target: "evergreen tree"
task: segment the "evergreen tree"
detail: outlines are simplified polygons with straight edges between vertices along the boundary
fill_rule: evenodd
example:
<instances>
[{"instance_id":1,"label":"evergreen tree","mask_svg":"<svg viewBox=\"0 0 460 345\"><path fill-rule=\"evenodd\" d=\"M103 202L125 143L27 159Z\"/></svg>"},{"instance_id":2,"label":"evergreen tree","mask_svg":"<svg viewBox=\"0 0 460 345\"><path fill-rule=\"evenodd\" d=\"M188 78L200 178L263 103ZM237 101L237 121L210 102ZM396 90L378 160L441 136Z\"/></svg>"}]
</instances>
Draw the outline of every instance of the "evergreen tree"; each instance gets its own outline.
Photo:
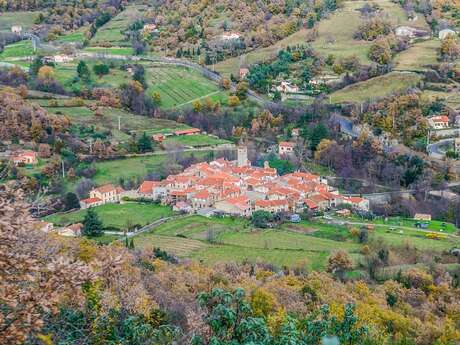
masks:
<instances>
[{"instance_id":1,"label":"evergreen tree","mask_svg":"<svg viewBox=\"0 0 460 345\"><path fill-rule=\"evenodd\" d=\"M96 212L95 212L93 208L89 208L84 218L83 223L82 235L93 237L96 236L101 236L103 233L103 224Z\"/></svg>"},{"instance_id":2,"label":"evergreen tree","mask_svg":"<svg viewBox=\"0 0 460 345\"><path fill-rule=\"evenodd\" d=\"M65 195L64 202L66 212L68 210L76 209L80 208L80 206L78 198L76 194L71 192L69 192Z\"/></svg>"},{"instance_id":3,"label":"evergreen tree","mask_svg":"<svg viewBox=\"0 0 460 345\"><path fill-rule=\"evenodd\" d=\"M139 138L138 143L138 151L142 153L147 152L152 150L152 142L150 137L144 132L142 136Z\"/></svg>"},{"instance_id":4,"label":"evergreen tree","mask_svg":"<svg viewBox=\"0 0 460 345\"><path fill-rule=\"evenodd\" d=\"M43 57L41 56L36 56L29 68L29 71L30 75L35 76L37 75L40 68L44 65L42 61Z\"/></svg>"},{"instance_id":5,"label":"evergreen tree","mask_svg":"<svg viewBox=\"0 0 460 345\"><path fill-rule=\"evenodd\" d=\"M131 237L129 244L129 249L134 249L135 247L134 243L134 239L132 238Z\"/></svg>"},{"instance_id":6,"label":"evergreen tree","mask_svg":"<svg viewBox=\"0 0 460 345\"><path fill-rule=\"evenodd\" d=\"M77 66L77 73L80 79L84 81L84 82L88 82L90 80L91 76L90 71L87 65L84 61L80 61Z\"/></svg>"},{"instance_id":7,"label":"evergreen tree","mask_svg":"<svg viewBox=\"0 0 460 345\"><path fill-rule=\"evenodd\" d=\"M141 65L135 65L134 68L133 80L138 81L144 88L144 89L146 88L145 75L145 70L143 66Z\"/></svg>"}]
</instances>

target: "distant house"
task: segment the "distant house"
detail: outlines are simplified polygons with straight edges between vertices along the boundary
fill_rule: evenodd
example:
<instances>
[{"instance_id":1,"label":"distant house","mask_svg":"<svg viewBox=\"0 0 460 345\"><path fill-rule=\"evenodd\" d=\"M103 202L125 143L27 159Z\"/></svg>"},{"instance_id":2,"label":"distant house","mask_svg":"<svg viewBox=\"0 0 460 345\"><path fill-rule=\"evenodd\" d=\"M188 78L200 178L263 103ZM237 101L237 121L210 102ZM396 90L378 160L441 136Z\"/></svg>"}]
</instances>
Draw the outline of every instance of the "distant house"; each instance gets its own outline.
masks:
<instances>
[{"instance_id":1,"label":"distant house","mask_svg":"<svg viewBox=\"0 0 460 345\"><path fill-rule=\"evenodd\" d=\"M238 196L240 197L229 198L225 200L217 202L214 207L219 211L225 214L235 215L237 216L248 217L252 215L252 209L249 198L246 196Z\"/></svg>"},{"instance_id":2,"label":"distant house","mask_svg":"<svg viewBox=\"0 0 460 345\"><path fill-rule=\"evenodd\" d=\"M300 129L298 128L293 128L291 132L291 136L296 138L299 137L300 133Z\"/></svg>"},{"instance_id":3,"label":"distant house","mask_svg":"<svg viewBox=\"0 0 460 345\"><path fill-rule=\"evenodd\" d=\"M65 236L74 237L81 236L82 233L81 233L83 226L83 224L81 223L76 223L60 229L59 228L58 232L60 235Z\"/></svg>"},{"instance_id":4,"label":"distant house","mask_svg":"<svg viewBox=\"0 0 460 345\"><path fill-rule=\"evenodd\" d=\"M221 37L222 40L235 40L240 38L241 36L241 34L237 32L226 32L222 34Z\"/></svg>"},{"instance_id":5,"label":"distant house","mask_svg":"<svg viewBox=\"0 0 460 345\"><path fill-rule=\"evenodd\" d=\"M369 207L370 207L368 198L366 199L359 197L349 197L349 198L344 200L345 203L351 204L352 207L359 210L365 211L369 211Z\"/></svg>"},{"instance_id":6,"label":"distant house","mask_svg":"<svg viewBox=\"0 0 460 345\"><path fill-rule=\"evenodd\" d=\"M178 212L190 213L192 210L192 206L186 202L180 201L173 206L173 211Z\"/></svg>"},{"instance_id":7,"label":"distant house","mask_svg":"<svg viewBox=\"0 0 460 345\"><path fill-rule=\"evenodd\" d=\"M159 142L160 143L165 140L166 136L163 134L154 134L153 136L152 134L152 138L155 142Z\"/></svg>"},{"instance_id":8,"label":"distant house","mask_svg":"<svg viewBox=\"0 0 460 345\"><path fill-rule=\"evenodd\" d=\"M442 40L446 38L450 35L455 36L457 35L457 32L451 29L446 29L439 31L438 37Z\"/></svg>"},{"instance_id":9,"label":"distant house","mask_svg":"<svg viewBox=\"0 0 460 345\"><path fill-rule=\"evenodd\" d=\"M417 213L414 216L414 220L421 221L431 221L432 217L431 214Z\"/></svg>"},{"instance_id":10,"label":"distant house","mask_svg":"<svg viewBox=\"0 0 460 345\"><path fill-rule=\"evenodd\" d=\"M293 153L294 149L296 144L293 142L284 141L279 143L278 147L279 154L280 156L285 155L289 155Z\"/></svg>"},{"instance_id":11,"label":"distant house","mask_svg":"<svg viewBox=\"0 0 460 345\"><path fill-rule=\"evenodd\" d=\"M13 25L11 28L11 32L15 34L21 34L22 32L22 26L18 25Z\"/></svg>"},{"instance_id":12,"label":"distant house","mask_svg":"<svg viewBox=\"0 0 460 345\"><path fill-rule=\"evenodd\" d=\"M436 129L444 129L449 127L449 120L448 116L442 115L438 115L440 116L435 116L428 119L428 122L431 128Z\"/></svg>"},{"instance_id":13,"label":"distant house","mask_svg":"<svg viewBox=\"0 0 460 345\"><path fill-rule=\"evenodd\" d=\"M25 164L29 164L33 165L37 163L38 161L36 152L28 150L24 150L26 151L21 151L13 154L11 158L11 161L12 159L14 165Z\"/></svg>"},{"instance_id":14,"label":"distant house","mask_svg":"<svg viewBox=\"0 0 460 345\"><path fill-rule=\"evenodd\" d=\"M179 130L178 130L173 133L177 136L193 135L200 134L201 132L201 130L197 128L189 128L191 129Z\"/></svg>"},{"instance_id":15,"label":"distant house","mask_svg":"<svg viewBox=\"0 0 460 345\"><path fill-rule=\"evenodd\" d=\"M406 37L410 38L421 37L429 35L429 32L425 30L420 29L408 26L400 26L395 29L395 35L399 37Z\"/></svg>"},{"instance_id":16,"label":"distant house","mask_svg":"<svg viewBox=\"0 0 460 345\"><path fill-rule=\"evenodd\" d=\"M80 208L82 209L86 209L92 207L103 205L103 203L101 199L93 197L94 198L88 198L80 200Z\"/></svg>"},{"instance_id":17,"label":"distant house","mask_svg":"<svg viewBox=\"0 0 460 345\"><path fill-rule=\"evenodd\" d=\"M460 154L460 138L455 138L454 143L454 148L456 153L459 154Z\"/></svg>"},{"instance_id":18,"label":"distant house","mask_svg":"<svg viewBox=\"0 0 460 345\"><path fill-rule=\"evenodd\" d=\"M249 69L245 67L241 67L239 70L239 77L241 80L244 79L249 72Z\"/></svg>"},{"instance_id":19,"label":"distant house","mask_svg":"<svg viewBox=\"0 0 460 345\"><path fill-rule=\"evenodd\" d=\"M289 205L288 200L284 199L279 199L281 200L257 200L255 203L255 211L261 210L266 211L271 213L288 212L289 210Z\"/></svg>"},{"instance_id":20,"label":"distant house","mask_svg":"<svg viewBox=\"0 0 460 345\"><path fill-rule=\"evenodd\" d=\"M53 58L54 62L57 63L68 63L73 61L74 59L74 57L69 55L55 55Z\"/></svg>"},{"instance_id":21,"label":"distant house","mask_svg":"<svg viewBox=\"0 0 460 345\"><path fill-rule=\"evenodd\" d=\"M145 24L143 27L142 32L145 34L149 34L158 31L157 26L154 24Z\"/></svg>"},{"instance_id":22,"label":"distant house","mask_svg":"<svg viewBox=\"0 0 460 345\"><path fill-rule=\"evenodd\" d=\"M285 94L288 93L298 93L300 90L298 86L286 81L282 81L276 88L276 90L280 92Z\"/></svg>"},{"instance_id":23,"label":"distant house","mask_svg":"<svg viewBox=\"0 0 460 345\"><path fill-rule=\"evenodd\" d=\"M109 203L116 203L120 201L121 197L125 192L121 187L115 187L111 184L107 184L100 187L92 189L89 194L89 198L80 200L80 207L83 209L91 207L103 205Z\"/></svg>"}]
</instances>

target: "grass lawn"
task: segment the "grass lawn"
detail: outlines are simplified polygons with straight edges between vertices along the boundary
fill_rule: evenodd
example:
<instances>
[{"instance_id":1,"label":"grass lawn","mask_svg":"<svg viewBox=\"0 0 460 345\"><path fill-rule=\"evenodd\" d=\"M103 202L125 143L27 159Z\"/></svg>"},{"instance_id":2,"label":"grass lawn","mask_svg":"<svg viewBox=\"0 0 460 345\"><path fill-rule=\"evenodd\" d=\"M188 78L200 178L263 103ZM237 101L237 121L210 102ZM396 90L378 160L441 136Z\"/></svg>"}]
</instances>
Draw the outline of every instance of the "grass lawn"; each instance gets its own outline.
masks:
<instances>
[{"instance_id":1,"label":"grass lawn","mask_svg":"<svg viewBox=\"0 0 460 345\"><path fill-rule=\"evenodd\" d=\"M95 162L96 174L92 177L92 181L97 185L101 185L107 183L119 184L120 179L128 180L143 177L150 173L157 172L161 173L165 162L168 157L166 153L159 152L159 154L137 157L101 161ZM79 181L78 179L74 181L67 181L66 186L66 191L74 191ZM201 151L199 152L184 152L182 156L189 156L193 154L196 157L205 157L208 152L206 151Z\"/></svg>"},{"instance_id":2,"label":"grass lawn","mask_svg":"<svg viewBox=\"0 0 460 345\"><path fill-rule=\"evenodd\" d=\"M216 100L216 96L220 100L225 93L219 89L218 85L206 78L200 73L192 69L181 67L172 66L152 65L150 64L145 66L146 70L146 80L149 86L146 92L150 94L157 91L161 97L161 107L166 109L190 104L195 100L207 97Z\"/></svg>"},{"instance_id":3,"label":"grass lawn","mask_svg":"<svg viewBox=\"0 0 460 345\"><path fill-rule=\"evenodd\" d=\"M179 144L185 146L197 147L204 146L210 146L222 144L230 142L222 139L207 135L199 134L198 135L182 136L175 136L167 138L164 142L166 144L174 143Z\"/></svg>"},{"instance_id":4,"label":"grass lawn","mask_svg":"<svg viewBox=\"0 0 460 345\"><path fill-rule=\"evenodd\" d=\"M82 44L85 39L85 31L89 28L85 27L82 27L75 31L62 36L59 36L55 41L55 42L64 43L81 42Z\"/></svg>"},{"instance_id":5,"label":"grass lawn","mask_svg":"<svg viewBox=\"0 0 460 345\"><path fill-rule=\"evenodd\" d=\"M130 203L124 204L108 204L96 207L93 209L97 212L105 227L115 227L122 230L126 227L127 223L143 226L161 218L171 216L173 213L170 207L152 204ZM52 215L44 218L47 221L54 223L55 225L62 226L74 223L81 222L86 214L87 210L79 210L74 212L63 214Z\"/></svg>"},{"instance_id":6,"label":"grass lawn","mask_svg":"<svg viewBox=\"0 0 460 345\"><path fill-rule=\"evenodd\" d=\"M38 11L17 11L13 12L0 12L0 31L6 32L11 32L11 26L18 25L22 26L24 32L26 31L33 25L36 18L40 12Z\"/></svg>"},{"instance_id":7,"label":"grass lawn","mask_svg":"<svg viewBox=\"0 0 460 345\"><path fill-rule=\"evenodd\" d=\"M139 248L152 249L156 247L160 248L168 252L176 255L180 257L186 257L190 256L193 252L198 250L202 250L208 247L209 245L201 241L186 238L161 236L150 234L141 234L141 235L134 237L135 248Z\"/></svg>"},{"instance_id":8,"label":"grass lawn","mask_svg":"<svg viewBox=\"0 0 460 345\"><path fill-rule=\"evenodd\" d=\"M32 43L30 40L24 40L6 46L3 51L0 55L0 59L5 59L19 57L24 57L34 55L34 53Z\"/></svg>"},{"instance_id":9,"label":"grass lawn","mask_svg":"<svg viewBox=\"0 0 460 345\"><path fill-rule=\"evenodd\" d=\"M394 93L401 92L411 87L416 86L421 79L421 77L415 73L405 72L406 73L398 72L392 72L385 75L373 78L365 81L350 85L342 89L331 94L330 98L332 103L355 102L363 102L372 98L378 98L387 96Z\"/></svg>"},{"instance_id":10,"label":"grass lawn","mask_svg":"<svg viewBox=\"0 0 460 345\"><path fill-rule=\"evenodd\" d=\"M427 70L424 66L437 63L437 50L440 46L440 41L433 39L413 44L413 46L397 55L394 60L395 66L395 70L407 70L418 71Z\"/></svg>"},{"instance_id":11,"label":"grass lawn","mask_svg":"<svg viewBox=\"0 0 460 345\"><path fill-rule=\"evenodd\" d=\"M128 29L129 25L141 17L139 10L140 6L127 6L126 9L113 18L97 30L96 34L94 36L91 40L91 46L97 46L103 43L107 43L111 44L115 46L131 46L130 41L125 39L125 37L122 32L127 29Z\"/></svg>"}]
</instances>

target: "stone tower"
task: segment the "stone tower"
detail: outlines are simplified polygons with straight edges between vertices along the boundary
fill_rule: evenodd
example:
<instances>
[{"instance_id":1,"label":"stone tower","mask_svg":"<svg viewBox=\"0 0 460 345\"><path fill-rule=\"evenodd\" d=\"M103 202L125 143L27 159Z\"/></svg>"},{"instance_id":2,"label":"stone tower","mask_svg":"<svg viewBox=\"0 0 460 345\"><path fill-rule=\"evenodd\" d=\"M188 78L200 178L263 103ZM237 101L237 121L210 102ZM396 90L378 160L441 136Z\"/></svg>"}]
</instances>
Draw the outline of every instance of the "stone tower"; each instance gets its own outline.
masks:
<instances>
[{"instance_id":1,"label":"stone tower","mask_svg":"<svg viewBox=\"0 0 460 345\"><path fill-rule=\"evenodd\" d=\"M247 149L247 146L243 145L239 145L237 149L237 166L240 167L246 166L249 165Z\"/></svg>"}]
</instances>

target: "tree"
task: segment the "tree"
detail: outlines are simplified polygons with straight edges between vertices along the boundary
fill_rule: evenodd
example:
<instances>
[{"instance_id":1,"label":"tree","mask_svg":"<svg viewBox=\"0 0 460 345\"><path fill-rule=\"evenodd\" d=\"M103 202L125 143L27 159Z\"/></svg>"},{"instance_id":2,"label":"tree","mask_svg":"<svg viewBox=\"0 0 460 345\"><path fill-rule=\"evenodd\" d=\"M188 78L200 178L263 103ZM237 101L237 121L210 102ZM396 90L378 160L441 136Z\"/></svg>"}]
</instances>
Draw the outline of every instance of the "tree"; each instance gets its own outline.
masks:
<instances>
[{"instance_id":1,"label":"tree","mask_svg":"<svg viewBox=\"0 0 460 345\"><path fill-rule=\"evenodd\" d=\"M387 39L385 38L380 38L375 41L371 46L368 55L371 60L379 64L384 65L389 64L391 61L392 57L392 53L390 45Z\"/></svg>"},{"instance_id":2,"label":"tree","mask_svg":"<svg viewBox=\"0 0 460 345\"><path fill-rule=\"evenodd\" d=\"M240 98L239 100L238 96L229 96L228 98L228 102L229 106L234 107L239 105L240 103Z\"/></svg>"},{"instance_id":3,"label":"tree","mask_svg":"<svg viewBox=\"0 0 460 345\"><path fill-rule=\"evenodd\" d=\"M65 210L79 209L80 207L79 201L77 196L75 193L69 192L67 193L66 194L64 200Z\"/></svg>"},{"instance_id":4,"label":"tree","mask_svg":"<svg viewBox=\"0 0 460 345\"><path fill-rule=\"evenodd\" d=\"M93 208L89 208L86 213L83 222L82 234L86 236L93 237L101 236L103 233L103 224L98 215Z\"/></svg>"},{"instance_id":5,"label":"tree","mask_svg":"<svg viewBox=\"0 0 460 345\"><path fill-rule=\"evenodd\" d=\"M77 74L80 79L85 82L89 82L91 78L90 70L89 69L86 63L82 60L81 59L77 66Z\"/></svg>"},{"instance_id":6,"label":"tree","mask_svg":"<svg viewBox=\"0 0 460 345\"><path fill-rule=\"evenodd\" d=\"M346 272L350 270L353 266L352 260L347 252L343 250L339 250L334 253L328 258L327 271L335 275L340 279L343 280Z\"/></svg>"},{"instance_id":7,"label":"tree","mask_svg":"<svg viewBox=\"0 0 460 345\"><path fill-rule=\"evenodd\" d=\"M0 344L24 344L30 336L41 329L44 323L44 317L43 312L57 309L63 295L71 294L78 299L80 295L80 288L83 284L91 279L91 273L79 261L69 260L61 245L51 239L43 232L35 230L34 223L29 214L30 205L24 204L24 194L4 186L0 191L0 263Z\"/></svg>"},{"instance_id":8,"label":"tree","mask_svg":"<svg viewBox=\"0 0 460 345\"><path fill-rule=\"evenodd\" d=\"M52 67L48 66L42 66L38 71L37 77L40 79L45 80L50 80L54 78L54 70Z\"/></svg>"},{"instance_id":9,"label":"tree","mask_svg":"<svg viewBox=\"0 0 460 345\"><path fill-rule=\"evenodd\" d=\"M453 61L459 57L460 57L460 45L458 44L454 35L448 35L447 37L442 40L440 51L441 58L445 61Z\"/></svg>"},{"instance_id":10,"label":"tree","mask_svg":"<svg viewBox=\"0 0 460 345\"><path fill-rule=\"evenodd\" d=\"M161 99L161 95L158 91L154 91L152 94L152 99L154 103L156 106L161 105L162 100Z\"/></svg>"},{"instance_id":11,"label":"tree","mask_svg":"<svg viewBox=\"0 0 460 345\"><path fill-rule=\"evenodd\" d=\"M134 67L133 80L139 82L145 90L146 86L145 77L145 70L143 66L138 64L137 63Z\"/></svg>"},{"instance_id":12,"label":"tree","mask_svg":"<svg viewBox=\"0 0 460 345\"><path fill-rule=\"evenodd\" d=\"M110 69L108 65L101 63L102 64L97 64L93 66L93 70L95 74L99 77L103 77L101 76L106 75L109 73Z\"/></svg>"},{"instance_id":13,"label":"tree","mask_svg":"<svg viewBox=\"0 0 460 345\"><path fill-rule=\"evenodd\" d=\"M144 132L142 136L139 139L137 144L139 152L144 153L152 150L152 141L150 137Z\"/></svg>"},{"instance_id":14,"label":"tree","mask_svg":"<svg viewBox=\"0 0 460 345\"><path fill-rule=\"evenodd\" d=\"M30 75L35 76L37 76L38 72L43 65L43 58L42 56L38 56L36 57L35 57L29 68L29 71Z\"/></svg>"},{"instance_id":15,"label":"tree","mask_svg":"<svg viewBox=\"0 0 460 345\"><path fill-rule=\"evenodd\" d=\"M318 145L321 141L321 140L326 139L329 135L329 133L327 128L323 123L319 123L309 129L307 133L307 138L310 142L310 150L315 151Z\"/></svg>"},{"instance_id":16,"label":"tree","mask_svg":"<svg viewBox=\"0 0 460 345\"><path fill-rule=\"evenodd\" d=\"M273 219L273 218L272 214L266 211L260 210L253 212L251 219L252 224L256 227L261 228L267 228L269 224Z\"/></svg>"}]
</instances>

